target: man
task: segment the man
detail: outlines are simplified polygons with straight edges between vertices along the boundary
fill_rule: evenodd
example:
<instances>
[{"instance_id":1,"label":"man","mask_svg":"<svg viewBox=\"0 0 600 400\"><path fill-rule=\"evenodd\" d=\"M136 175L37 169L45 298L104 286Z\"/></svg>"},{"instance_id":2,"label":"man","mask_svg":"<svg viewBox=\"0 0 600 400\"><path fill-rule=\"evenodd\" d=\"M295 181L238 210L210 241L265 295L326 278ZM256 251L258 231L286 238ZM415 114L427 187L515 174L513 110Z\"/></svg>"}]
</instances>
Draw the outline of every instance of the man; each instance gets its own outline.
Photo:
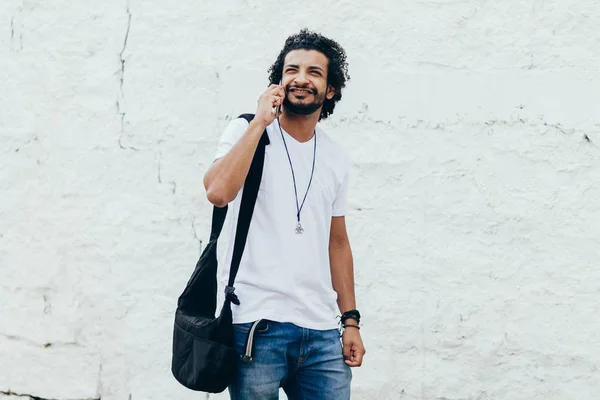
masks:
<instances>
[{"instance_id":1,"label":"man","mask_svg":"<svg viewBox=\"0 0 600 400\"><path fill-rule=\"evenodd\" d=\"M348 78L345 50L337 43L319 34L303 30L298 34L289 37L276 61L270 68L270 87L260 96L254 119L249 123L244 119L232 120L222 136L215 161L205 174L204 183L209 201L218 207L230 206L229 244L223 266L230 267L233 248L235 224L239 210L242 187L260 138L266 128L271 143L266 146L264 169L246 245L234 288L242 304L233 307L235 351L242 357L250 335L252 339L252 362L246 362L240 357L238 377L229 388L231 399L277 399L280 386L290 399L350 399L351 368L360 366L365 352L359 329L360 316L355 304L352 254L346 230L345 219L348 185L349 161L347 155L316 123L332 113ZM343 329L341 346L336 316L341 312Z\"/></svg>"}]
</instances>

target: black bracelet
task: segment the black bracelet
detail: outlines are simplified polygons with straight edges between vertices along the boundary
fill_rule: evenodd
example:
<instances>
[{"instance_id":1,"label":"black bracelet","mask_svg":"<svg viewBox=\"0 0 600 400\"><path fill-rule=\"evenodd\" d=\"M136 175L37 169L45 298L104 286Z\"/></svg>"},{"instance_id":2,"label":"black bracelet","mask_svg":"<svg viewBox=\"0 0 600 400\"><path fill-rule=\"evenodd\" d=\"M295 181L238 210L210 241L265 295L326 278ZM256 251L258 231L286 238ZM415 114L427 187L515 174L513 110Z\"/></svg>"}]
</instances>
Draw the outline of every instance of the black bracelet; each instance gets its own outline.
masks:
<instances>
[{"instance_id":1,"label":"black bracelet","mask_svg":"<svg viewBox=\"0 0 600 400\"><path fill-rule=\"evenodd\" d=\"M351 327L355 328L359 330L360 330L360 326L351 324L344 324L343 326L344 328Z\"/></svg>"},{"instance_id":2,"label":"black bracelet","mask_svg":"<svg viewBox=\"0 0 600 400\"><path fill-rule=\"evenodd\" d=\"M347 319L352 319L356 320L357 323L360 323L360 320L361 316L358 310L350 310L345 312L344 312L341 317L341 323L344 324Z\"/></svg>"}]
</instances>

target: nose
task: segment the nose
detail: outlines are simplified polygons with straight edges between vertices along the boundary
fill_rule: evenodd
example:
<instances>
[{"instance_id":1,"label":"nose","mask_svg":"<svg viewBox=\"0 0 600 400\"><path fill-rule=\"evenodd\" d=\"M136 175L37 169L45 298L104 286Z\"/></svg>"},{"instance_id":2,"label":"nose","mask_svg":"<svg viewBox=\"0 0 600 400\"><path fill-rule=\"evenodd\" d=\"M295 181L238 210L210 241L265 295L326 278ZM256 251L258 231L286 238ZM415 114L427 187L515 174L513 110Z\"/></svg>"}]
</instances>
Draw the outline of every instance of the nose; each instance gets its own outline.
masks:
<instances>
[{"instance_id":1,"label":"nose","mask_svg":"<svg viewBox=\"0 0 600 400\"><path fill-rule=\"evenodd\" d=\"M294 80L295 83L299 86L303 86L308 84L309 82L307 78L306 73L302 71L300 71L296 76Z\"/></svg>"}]
</instances>

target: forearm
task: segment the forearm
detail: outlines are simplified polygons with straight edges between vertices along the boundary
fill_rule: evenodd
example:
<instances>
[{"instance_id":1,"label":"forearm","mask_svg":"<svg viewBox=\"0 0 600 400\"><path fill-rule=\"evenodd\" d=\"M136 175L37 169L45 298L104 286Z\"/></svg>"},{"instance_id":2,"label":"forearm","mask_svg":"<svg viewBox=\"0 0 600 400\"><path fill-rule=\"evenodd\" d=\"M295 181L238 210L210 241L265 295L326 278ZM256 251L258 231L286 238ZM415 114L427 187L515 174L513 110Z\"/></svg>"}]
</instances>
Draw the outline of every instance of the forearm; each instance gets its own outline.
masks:
<instances>
[{"instance_id":1,"label":"forearm","mask_svg":"<svg viewBox=\"0 0 600 400\"><path fill-rule=\"evenodd\" d=\"M330 245L330 265L333 288L337 295L337 303L341 313L351 310L356 309L353 260L351 249L349 242L345 240L345 243L334 245Z\"/></svg>"},{"instance_id":2,"label":"forearm","mask_svg":"<svg viewBox=\"0 0 600 400\"><path fill-rule=\"evenodd\" d=\"M252 120L249 125L248 128L242 137L231 149L227 154L213 163L209 168L204 177L204 184L208 200L217 207L223 207L233 200L242 187L250 168L251 163L259 141L265 128L264 124L256 120Z\"/></svg>"}]
</instances>

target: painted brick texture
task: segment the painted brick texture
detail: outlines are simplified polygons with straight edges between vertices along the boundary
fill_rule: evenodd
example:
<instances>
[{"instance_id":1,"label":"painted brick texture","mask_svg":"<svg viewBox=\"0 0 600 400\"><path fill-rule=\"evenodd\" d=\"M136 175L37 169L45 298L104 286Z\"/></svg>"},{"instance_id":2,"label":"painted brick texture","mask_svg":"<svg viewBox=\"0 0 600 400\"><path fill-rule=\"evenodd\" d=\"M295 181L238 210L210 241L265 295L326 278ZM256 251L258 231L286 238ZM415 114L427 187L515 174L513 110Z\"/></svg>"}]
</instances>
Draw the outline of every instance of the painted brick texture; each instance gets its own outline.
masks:
<instances>
[{"instance_id":1,"label":"painted brick texture","mask_svg":"<svg viewBox=\"0 0 600 400\"><path fill-rule=\"evenodd\" d=\"M220 133L234 115L252 111L267 82L267 71L288 36L306 26L337 39L347 50L352 78L336 111L323 126L350 152L352 163L348 226L354 251L358 304L364 316L363 333L367 351L364 367L354 370L353 399L524 400L595 399L600 385L600 108L600 5L597 0L489 1L480 0L287 2L267 0L179 1L4 0L0 4L0 355L0 399L22 399L29 395L47 399L159 400L207 398L182 388L170 375L172 313L208 234L210 209L201 179L213 156Z\"/></svg>"}]
</instances>

